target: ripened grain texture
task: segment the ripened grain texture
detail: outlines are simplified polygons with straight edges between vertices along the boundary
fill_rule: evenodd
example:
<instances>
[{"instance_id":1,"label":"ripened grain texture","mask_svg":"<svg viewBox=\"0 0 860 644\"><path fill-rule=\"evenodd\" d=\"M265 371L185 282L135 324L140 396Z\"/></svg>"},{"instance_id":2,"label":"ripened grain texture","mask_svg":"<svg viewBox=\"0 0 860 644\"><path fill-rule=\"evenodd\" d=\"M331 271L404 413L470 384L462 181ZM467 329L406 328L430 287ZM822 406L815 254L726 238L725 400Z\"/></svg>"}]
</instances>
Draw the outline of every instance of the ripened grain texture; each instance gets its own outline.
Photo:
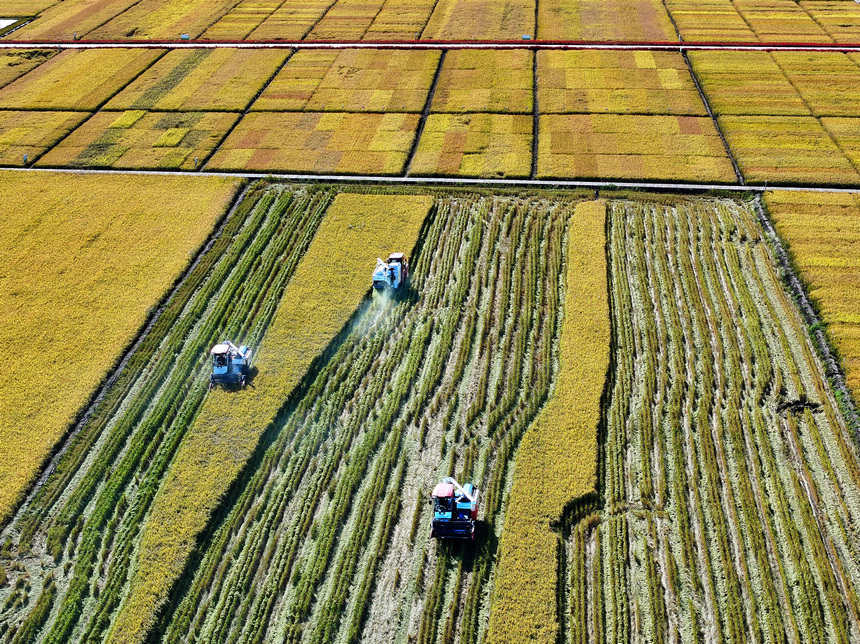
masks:
<instances>
[{"instance_id":1,"label":"ripened grain texture","mask_svg":"<svg viewBox=\"0 0 860 644\"><path fill-rule=\"evenodd\" d=\"M810 13L793 0L733 0L734 5L761 42L792 43L829 43L834 41Z\"/></svg>"},{"instance_id":2,"label":"ripened grain texture","mask_svg":"<svg viewBox=\"0 0 860 644\"><path fill-rule=\"evenodd\" d=\"M574 516L566 544L568 593L562 598L569 618L569 641L576 643L646 641L712 642L851 641L860 631L860 546L853 535L860 516L860 466L856 447L795 304L785 289L753 208L732 201L714 200L671 204L611 203L608 239L613 330L613 368L599 466L600 507L588 517Z\"/></svg>"},{"instance_id":3,"label":"ripened grain texture","mask_svg":"<svg viewBox=\"0 0 860 644\"><path fill-rule=\"evenodd\" d=\"M683 40L693 42L757 42L758 38L737 10L730 0L666 0L666 6Z\"/></svg>"},{"instance_id":4,"label":"ripened grain texture","mask_svg":"<svg viewBox=\"0 0 860 644\"><path fill-rule=\"evenodd\" d=\"M242 0L234 8L206 30L202 35L200 39L217 40L242 40L246 38L283 4L285 0Z\"/></svg>"},{"instance_id":5,"label":"ripened grain texture","mask_svg":"<svg viewBox=\"0 0 860 644\"><path fill-rule=\"evenodd\" d=\"M21 166L30 165L55 144L88 117L89 113L75 112L50 112L0 111L0 164L4 165Z\"/></svg>"},{"instance_id":6,"label":"ripened grain texture","mask_svg":"<svg viewBox=\"0 0 860 644\"><path fill-rule=\"evenodd\" d=\"M554 391L535 422L526 433L517 453L513 483L506 511L487 639L490 643L542 642L552 644L559 640L559 616L556 611L557 582L559 577L559 539L550 524L559 520L567 507L581 497L594 494L597 477L598 426L601 415L601 399L609 369L610 347L610 324L607 284L606 239L606 202L592 201L578 205L569 225L563 325L559 339L559 366Z\"/></svg>"},{"instance_id":7,"label":"ripened grain texture","mask_svg":"<svg viewBox=\"0 0 860 644\"><path fill-rule=\"evenodd\" d=\"M386 0L376 17L364 36L364 40L414 40L419 38L426 24L435 5L435 0Z\"/></svg>"},{"instance_id":8,"label":"ripened grain texture","mask_svg":"<svg viewBox=\"0 0 860 644\"><path fill-rule=\"evenodd\" d=\"M236 182L218 179L193 179L102 177L7 172L2 175L0 249L4 269L0 287L5 304L0 313L0 345L5 354L16 356L16 368L4 370L0 378L2 396L0 468L0 521L5 521L80 408L143 323L150 308L158 302L209 233L236 191Z\"/></svg>"},{"instance_id":9,"label":"ripened grain texture","mask_svg":"<svg viewBox=\"0 0 860 644\"><path fill-rule=\"evenodd\" d=\"M76 33L78 38L85 38L89 33L135 4L136 0L62 0L39 15L36 19L12 33L9 39L42 41L59 40L72 40Z\"/></svg>"},{"instance_id":10,"label":"ripened grain texture","mask_svg":"<svg viewBox=\"0 0 860 644\"><path fill-rule=\"evenodd\" d=\"M285 2L267 18L248 36L246 40L288 40L293 41L302 40L313 27L325 14L333 0L290 0Z\"/></svg>"},{"instance_id":11,"label":"ripened grain texture","mask_svg":"<svg viewBox=\"0 0 860 644\"><path fill-rule=\"evenodd\" d=\"M860 176L819 120L811 117L723 116L718 120L742 172L747 180L758 183L792 183L834 185L854 185L860 182Z\"/></svg>"},{"instance_id":12,"label":"ripened grain texture","mask_svg":"<svg viewBox=\"0 0 860 644\"><path fill-rule=\"evenodd\" d=\"M848 55L834 52L821 53L809 52L774 52L772 56L815 116L858 116L857 106L860 101L860 68Z\"/></svg>"},{"instance_id":13,"label":"ripened grain texture","mask_svg":"<svg viewBox=\"0 0 860 644\"><path fill-rule=\"evenodd\" d=\"M307 35L306 39L310 41L328 41L332 40L349 41L356 41L361 40L381 9L385 0L335 0L322 18Z\"/></svg>"},{"instance_id":14,"label":"ripened grain texture","mask_svg":"<svg viewBox=\"0 0 860 644\"><path fill-rule=\"evenodd\" d=\"M140 110L122 112L98 112L40 160L39 165L54 167L80 167L130 169L194 169L202 165L225 134L240 117L234 113L204 112L148 112Z\"/></svg>"},{"instance_id":15,"label":"ripened grain texture","mask_svg":"<svg viewBox=\"0 0 860 644\"><path fill-rule=\"evenodd\" d=\"M598 115L545 115L540 117L538 176L548 178L615 178L729 182L736 180L730 161L711 119L699 117Z\"/></svg>"},{"instance_id":16,"label":"ripened grain texture","mask_svg":"<svg viewBox=\"0 0 860 644\"><path fill-rule=\"evenodd\" d=\"M20 51L12 51L0 53L0 88L20 77L52 57L57 52L49 50L22 50Z\"/></svg>"},{"instance_id":17,"label":"ripened grain texture","mask_svg":"<svg viewBox=\"0 0 860 644\"><path fill-rule=\"evenodd\" d=\"M0 13L5 17L27 17L35 15L60 1L61 0L0 0Z\"/></svg>"},{"instance_id":18,"label":"ripened grain texture","mask_svg":"<svg viewBox=\"0 0 860 644\"><path fill-rule=\"evenodd\" d=\"M820 119L820 122L833 139L839 148L852 164L855 170L860 170L860 118L848 118L826 117Z\"/></svg>"},{"instance_id":19,"label":"ripened grain texture","mask_svg":"<svg viewBox=\"0 0 860 644\"><path fill-rule=\"evenodd\" d=\"M88 34L87 38L104 40L130 38L142 40L153 39L179 39L182 34L186 34L192 38L196 38L238 4L239 0L141 0L113 19Z\"/></svg>"},{"instance_id":20,"label":"ripened grain texture","mask_svg":"<svg viewBox=\"0 0 860 644\"><path fill-rule=\"evenodd\" d=\"M519 40L525 35L535 38L535 0L438 0L422 35L422 39L441 40Z\"/></svg>"},{"instance_id":21,"label":"ripened grain texture","mask_svg":"<svg viewBox=\"0 0 860 644\"><path fill-rule=\"evenodd\" d=\"M533 109L533 69L534 53L526 50L500 51L484 50L452 50L447 53L442 67L431 107L431 112L463 113L468 112L496 112L531 113Z\"/></svg>"},{"instance_id":22,"label":"ripened grain texture","mask_svg":"<svg viewBox=\"0 0 860 644\"><path fill-rule=\"evenodd\" d=\"M415 175L451 175L489 177L525 177L529 175L531 167L533 118L525 115L480 114L432 114L428 117L411 166L411 173Z\"/></svg>"},{"instance_id":23,"label":"ripened grain texture","mask_svg":"<svg viewBox=\"0 0 860 644\"><path fill-rule=\"evenodd\" d=\"M286 290L258 352L253 386L239 395L220 390L213 391L187 435L155 503L141 539L137 568L127 599L109 635L108 642L141 642L151 626L213 511L251 455L265 429L275 420L276 414L312 364L345 325L368 292L368 269L377 257L397 248L410 254L433 199L428 197L341 195L332 204ZM320 266L338 267L322 274Z\"/></svg>"},{"instance_id":24,"label":"ripened grain texture","mask_svg":"<svg viewBox=\"0 0 860 644\"><path fill-rule=\"evenodd\" d=\"M358 112L419 112L423 109L440 57L439 51L351 49L339 52L329 51L301 50L291 58L253 105L251 110L292 110Z\"/></svg>"},{"instance_id":25,"label":"ripened grain texture","mask_svg":"<svg viewBox=\"0 0 860 644\"><path fill-rule=\"evenodd\" d=\"M45 62L24 76L0 89L0 107L9 109L95 110L151 64L162 54L163 50L133 49L90 49L64 51Z\"/></svg>"},{"instance_id":26,"label":"ripened grain texture","mask_svg":"<svg viewBox=\"0 0 860 644\"><path fill-rule=\"evenodd\" d=\"M799 275L808 287L809 293L826 325L827 334L835 345L846 373L846 378L856 397L860 390L860 199L855 195L812 193L804 192L797 193L767 192L765 196L765 204L780 236L787 242L794 265L800 270Z\"/></svg>"},{"instance_id":27,"label":"ripened grain texture","mask_svg":"<svg viewBox=\"0 0 860 644\"><path fill-rule=\"evenodd\" d=\"M831 37L836 43L855 43L860 41L860 6L846 2L826 0L810 0L797 3L806 10L813 18Z\"/></svg>"},{"instance_id":28,"label":"ripened grain texture","mask_svg":"<svg viewBox=\"0 0 860 644\"><path fill-rule=\"evenodd\" d=\"M220 48L216 49L172 50L105 105L106 110L206 111L244 111L289 55L288 51L271 49L262 50Z\"/></svg>"},{"instance_id":29,"label":"ripened grain texture","mask_svg":"<svg viewBox=\"0 0 860 644\"><path fill-rule=\"evenodd\" d=\"M598 113L687 115L706 116L707 112L690 74L685 60L680 54L671 52L582 50L574 51L550 51L537 52L538 104L541 113Z\"/></svg>"},{"instance_id":30,"label":"ripened grain texture","mask_svg":"<svg viewBox=\"0 0 860 644\"><path fill-rule=\"evenodd\" d=\"M418 114L386 114L322 113L316 112L296 113L253 112L244 117L213 156L207 167L216 170L278 170L296 172L365 174L397 174L402 172L418 125Z\"/></svg>"},{"instance_id":31,"label":"ripened grain texture","mask_svg":"<svg viewBox=\"0 0 860 644\"><path fill-rule=\"evenodd\" d=\"M664 4L659 0L552 0L541 0L538 4L537 38L545 40L626 41L677 41L677 35Z\"/></svg>"}]
</instances>

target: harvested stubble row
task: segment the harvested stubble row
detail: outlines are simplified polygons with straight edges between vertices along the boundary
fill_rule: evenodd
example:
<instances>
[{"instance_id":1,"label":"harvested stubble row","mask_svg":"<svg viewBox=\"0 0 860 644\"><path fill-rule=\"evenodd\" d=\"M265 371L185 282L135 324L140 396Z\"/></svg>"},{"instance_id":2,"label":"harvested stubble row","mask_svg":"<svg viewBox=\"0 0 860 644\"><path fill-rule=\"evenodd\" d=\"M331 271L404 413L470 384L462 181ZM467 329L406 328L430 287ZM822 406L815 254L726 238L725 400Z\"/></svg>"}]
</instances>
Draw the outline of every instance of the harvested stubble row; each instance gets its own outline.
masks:
<instances>
[{"instance_id":1,"label":"harvested stubble row","mask_svg":"<svg viewBox=\"0 0 860 644\"><path fill-rule=\"evenodd\" d=\"M677 34L664 5L660 0L541 0L538 4L538 19L537 38L543 40L626 41L673 41L677 39Z\"/></svg>"},{"instance_id":2,"label":"harvested stubble row","mask_svg":"<svg viewBox=\"0 0 860 644\"><path fill-rule=\"evenodd\" d=\"M135 4L136 0L62 0L40 14L37 18L12 33L9 38L15 40L47 41L56 40L71 40L76 36L83 39L93 30L115 17ZM23 15L31 15L36 12L27 12Z\"/></svg>"},{"instance_id":3,"label":"harvested stubble row","mask_svg":"<svg viewBox=\"0 0 860 644\"><path fill-rule=\"evenodd\" d=\"M527 50L500 51L486 50L452 50L447 52L439 77L431 106L431 112L465 113L472 112L506 112L530 114L533 110L533 69L534 53Z\"/></svg>"},{"instance_id":4,"label":"harvested stubble row","mask_svg":"<svg viewBox=\"0 0 860 644\"><path fill-rule=\"evenodd\" d=\"M30 641L41 630L43 642L102 641L121 601L133 569L139 565L135 558L137 540L170 465L205 398L209 371L208 348L225 337L257 345L268 326L287 283L333 195L326 190L255 190L247 196L208 251L172 295L163 312L118 378L70 444L53 472L2 535L6 546L0 560L15 557L26 564L11 574L12 586L0 588L0 620L7 628L4 641ZM138 290L125 287L137 300ZM17 590L32 587L28 595Z\"/></svg>"},{"instance_id":5,"label":"harvested stubble row","mask_svg":"<svg viewBox=\"0 0 860 644\"><path fill-rule=\"evenodd\" d=\"M19 166L30 165L89 116L87 112L0 111L0 164L10 166Z\"/></svg>"},{"instance_id":6,"label":"harvested stubble row","mask_svg":"<svg viewBox=\"0 0 860 644\"><path fill-rule=\"evenodd\" d=\"M18 78L52 57L56 52L52 50L24 50L22 51L5 52L0 55L0 87L4 86Z\"/></svg>"},{"instance_id":7,"label":"harvested stubble row","mask_svg":"<svg viewBox=\"0 0 860 644\"><path fill-rule=\"evenodd\" d=\"M652 641L796 641L847 642L860 633L860 548L856 535L860 512L860 464L855 446L795 305L784 289L769 247L752 208L731 201L703 200L667 205L615 201L610 206L609 240L611 309L613 318L614 362L599 469L602 510L574 524L568 543L570 642L627 642L636 637Z\"/></svg>"},{"instance_id":8,"label":"harvested stubble row","mask_svg":"<svg viewBox=\"0 0 860 644\"><path fill-rule=\"evenodd\" d=\"M508 467L517 443L547 396L554 369L554 341L559 330L565 229L572 205L525 199L447 198L440 200L412 266L412 293L397 301L375 297L346 328L331 356L310 375L300 392L282 411L276 425L228 505L223 519L206 535L191 583L165 616L166 642L255 641L322 642L447 642L456 633L463 644L482 641L503 499ZM483 490L481 541L476 549L430 543L427 494L439 477L450 474L473 481Z\"/></svg>"},{"instance_id":9,"label":"harvested stubble row","mask_svg":"<svg viewBox=\"0 0 860 644\"><path fill-rule=\"evenodd\" d=\"M856 195L809 193L781 193L767 192L765 196L765 204L780 236L788 242L792 260L797 267L827 328L827 334L834 343L846 371L846 380L856 396L860 393L860 198Z\"/></svg>"}]
</instances>

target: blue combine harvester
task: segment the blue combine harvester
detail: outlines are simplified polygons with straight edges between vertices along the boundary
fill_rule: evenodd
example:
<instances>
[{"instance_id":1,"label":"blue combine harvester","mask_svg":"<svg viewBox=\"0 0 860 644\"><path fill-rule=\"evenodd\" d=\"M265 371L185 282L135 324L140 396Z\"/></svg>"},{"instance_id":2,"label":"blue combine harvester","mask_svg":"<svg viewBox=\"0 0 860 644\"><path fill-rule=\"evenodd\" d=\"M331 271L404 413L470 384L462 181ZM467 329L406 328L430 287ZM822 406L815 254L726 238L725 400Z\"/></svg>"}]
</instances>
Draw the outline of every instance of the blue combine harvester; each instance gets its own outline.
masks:
<instances>
[{"instance_id":1,"label":"blue combine harvester","mask_svg":"<svg viewBox=\"0 0 860 644\"><path fill-rule=\"evenodd\" d=\"M375 290L386 290L397 291L405 284L408 278L408 263L405 257L404 253L391 253L386 263L380 258L377 259L377 263L372 278L372 285Z\"/></svg>"},{"instance_id":2,"label":"blue combine harvester","mask_svg":"<svg viewBox=\"0 0 860 644\"><path fill-rule=\"evenodd\" d=\"M479 491L471 482L462 487L453 477L446 477L433 489L431 502L433 506L433 514L431 524L431 537L438 538L475 539L475 529L479 507Z\"/></svg>"},{"instance_id":3,"label":"blue combine harvester","mask_svg":"<svg viewBox=\"0 0 860 644\"><path fill-rule=\"evenodd\" d=\"M251 348L244 346L238 347L230 341L226 340L214 346L210 352L212 359L212 371L209 385L210 391L216 384L227 385L239 385L244 388L246 382L251 354Z\"/></svg>"}]
</instances>

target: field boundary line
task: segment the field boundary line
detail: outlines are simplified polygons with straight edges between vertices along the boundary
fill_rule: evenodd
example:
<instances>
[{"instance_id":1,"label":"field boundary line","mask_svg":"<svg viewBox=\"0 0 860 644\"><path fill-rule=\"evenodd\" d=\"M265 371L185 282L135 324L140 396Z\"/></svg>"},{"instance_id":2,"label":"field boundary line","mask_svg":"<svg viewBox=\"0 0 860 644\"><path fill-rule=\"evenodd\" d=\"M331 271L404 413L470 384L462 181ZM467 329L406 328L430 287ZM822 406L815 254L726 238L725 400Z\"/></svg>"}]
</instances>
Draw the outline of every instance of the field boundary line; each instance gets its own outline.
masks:
<instances>
[{"instance_id":1,"label":"field boundary line","mask_svg":"<svg viewBox=\"0 0 860 644\"><path fill-rule=\"evenodd\" d=\"M422 135L429 115L437 86L446 57L447 50L442 49L437 67L428 92L424 107L420 115L413 142L404 165L403 177L409 177L414 159Z\"/></svg>"}]
</instances>

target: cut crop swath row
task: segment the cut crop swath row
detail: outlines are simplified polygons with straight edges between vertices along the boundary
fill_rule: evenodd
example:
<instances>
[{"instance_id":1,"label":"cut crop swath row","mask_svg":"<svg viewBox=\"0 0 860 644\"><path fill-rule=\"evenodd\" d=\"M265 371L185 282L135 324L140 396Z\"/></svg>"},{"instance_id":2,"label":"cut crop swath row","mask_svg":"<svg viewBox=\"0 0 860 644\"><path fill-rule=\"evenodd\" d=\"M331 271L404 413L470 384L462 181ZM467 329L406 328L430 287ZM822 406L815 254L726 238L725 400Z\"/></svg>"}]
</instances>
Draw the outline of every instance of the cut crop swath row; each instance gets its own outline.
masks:
<instances>
[{"instance_id":1,"label":"cut crop swath row","mask_svg":"<svg viewBox=\"0 0 860 644\"><path fill-rule=\"evenodd\" d=\"M298 190L255 187L238 208L220 236L175 293L168 306L122 374L68 448L49 479L4 532L2 558L17 561L9 569L10 584L0 589L0 642L41 642L100 640L122 598L139 530L178 446L206 396L208 347L225 337L254 346L261 339L295 267L307 247L333 195L329 190Z\"/></svg>"},{"instance_id":2,"label":"cut crop swath row","mask_svg":"<svg viewBox=\"0 0 860 644\"><path fill-rule=\"evenodd\" d=\"M612 204L609 229L611 310L613 315L615 364L600 466L603 509L574 526L568 543L571 642L680 641L771 641L848 642L860 637L858 520L860 516L860 470L855 446L795 306L784 291L769 248L751 209L730 201L684 202L674 207L627 202Z\"/></svg>"},{"instance_id":3,"label":"cut crop swath row","mask_svg":"<svg viewBox=\"0 0 860 644\"><path fill-rule=\"evenodd\" d=\"M410 293L397 302L378 297L366 304L342 335L336 351L289 404L257 466L238 487L240 493L204 543L193 574L162 624L168 642L257 641L315 642L394 641L409 637L421 642L479 642L485 615L509 462L520 437L547 396L554 368L553 347L559 326L565 231L572 206L533 199L441 199L415 258ZM463 547L430 543L428 494L438 477L450 474L476 483L483 491L484 522L478 543Z\"/></svg>"}]
</instances>

